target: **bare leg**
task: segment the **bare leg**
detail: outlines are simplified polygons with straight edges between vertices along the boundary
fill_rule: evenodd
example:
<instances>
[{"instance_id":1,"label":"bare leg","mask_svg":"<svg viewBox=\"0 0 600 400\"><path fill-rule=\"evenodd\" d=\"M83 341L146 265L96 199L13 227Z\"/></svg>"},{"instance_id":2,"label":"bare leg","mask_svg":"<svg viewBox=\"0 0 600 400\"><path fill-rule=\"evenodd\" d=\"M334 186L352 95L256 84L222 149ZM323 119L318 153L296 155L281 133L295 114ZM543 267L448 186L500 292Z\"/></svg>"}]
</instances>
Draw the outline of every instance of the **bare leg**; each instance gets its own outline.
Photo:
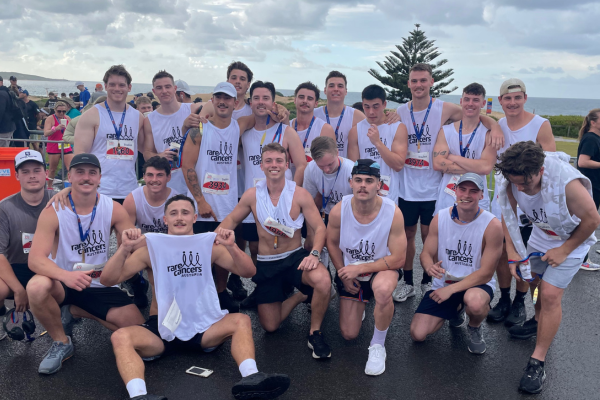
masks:
<instances>
[{"instance_id":1,"label":"bare leg","mask_svg":"<svg viewBox=\"0 0 600 400\"><path fill-rule=\"evenodd\" d=\"M469 326L476 328L479 327L488 314L490 307L489 308L490 296L483 289L477 288L471 288L466 291L463 300L466 308L465 311L469 318Z\"/></svg>"},{"instance_id":2,"label":"bare leg","mask_svg":"<svg viewBox=\"0 0 600 400\"><path fill-rule=\"evenodd\" d=\"M49 180L48 184L50 188L52 187L54 178L56 173L57 166L60 159L60 154L49 154L48 157L49 161L48 176L48 180Z\"/></svg>"},{"instance_id":3,"label":"bare leg","mask_svg":"<svg viewBox=\"0 0 600 400\"><path fill-rule=\"evenodd\" d=\"M141 357L150 357L159 355L164 352L164 346L161 338L157 336L144 327L138 326L130 326L132 327L122 328L112 334L111 339L119 372L122 379L125 384L136 378L144 379L145 366Z\"/></svg>"},{"instance_id":4,"label":"bare leg","mask_svg":"<svg viewBox=\"0 0 600 400\"><path fill-rule=\"evenodd\" d=\"M217 292L218 293L220 293L226 290L226 287L229 274L229 271L226 270L216 265L214 267L215 280L215 284Z\"/></svg>"},{"instance_id":5,"label":"bare leg","mask_svg":"<svg viewBox=\"0 0 600 400\"><path fill-rule=\"evenodd\" d=\"M61 318L60 304L64 301L65 293L60 282L56 281L44 276L36 275L28 282L27 291L31 309L34 315L43 326L54 341L59 341L68 344L69 342L62 325Z\"/></svg>"},{"instance_id":6,"label":"bare leg","mask_svg":"<svg viewBox=\"0 0 600 400\"><path fill-rule=\"evenodd\" d=\"M405 227L405 229L407 240L406 260L403 269L406 271L413 271L413 264L416 252L415 240L417 229L417 224L413 225L415 226Z\"/></svg>"},{"instance_id":7,"label":"bare leg","mask_svg":"<svg viewBox=\"0 0 600 400\"><path fill-rule=\"evenodd\" d=\"M310 335L316 330L320 330L321 325L328 307L330 299L331 285L331 277L328 271L321 262L316 269L309 271L304 271L302 275L302 282L307 285L311 286L313 289L313 293L311 305L311 320Z\"/></svg>"},{"instance_id":8,"label":"bare leg","mask_svg":"<svg viewBox=\"0 0 600 400\"><path fill-rule=\"evenodd\" d=\"M426 340L427 336L436 332L442 327L444 323L444 319L430 315L418 313L416 313L413 317L410 328L410 334L413 341L417 342L421 342Z\"/></svg>"},{"instance_id":9,"label":"bare leg","mask_svg":"<svg viewBox=\"0 0 600 400\"><path fill-rule=\"evenodd\" d=\"M308 298L308 297L300 292L298 292L281 303L277 303L259 304L258 307L259 319L262 327L269 332L273 332L280 328L281 324L289 315L296 306Z\"/></svg>"},{"instance_id":10,"label":"bare leg","mask_svg":"<svg viewBox=\"0 0 600 400\"><path fill-rule=\"evenodd\" d=\"M360 331L362 323L362 315L365 310L366 303L361 302L348 299L340 299L340 308L339 313L340 329L343 337L347 340L351 340L356 338Z\"/></svg>"},{"instance_id":11,"label":"bare leg","mask_svg":"<svg viewBox=\"0 0 600 400\"><path fill-rule=\"evenodd\" d=\"M562 318L562 309L561 302L564 290L556 287L542 280L539 291L538 303L542 303L538 318L538 327L536 345L532 358L542 361L544 361L548 350L559 328Z\"/></svg>"},{"instance_id":12,"label":"bare leg","mask_svg":"<svg viewBox=\"0 0 600 400\"><path fill-rule=\"evenodd\" d=\"M232 338L231 349L231 353L238 366L245 360L250 359L255 359L255 351L252 333L251 319L246 315L237 313L235 314L229 314L219 321L211 326L203 335L201 344L202 348L209 348L217 346L224 342L230 337Z\"/></svg>"},{"instance_id":13,"label":"bare leg","mask_svg":"<svg viewBox=\"0 0 600 400\"><path fill-rule=\"evenodd\" d=\"M372 287L376 304L374 309L375 327L380 331L384 331L388 329L394 314L394 306L392 298L392 294L397 284L398 278L398 271L380 271L375 277L372 283Z\"/></svg>"}]
</instances>

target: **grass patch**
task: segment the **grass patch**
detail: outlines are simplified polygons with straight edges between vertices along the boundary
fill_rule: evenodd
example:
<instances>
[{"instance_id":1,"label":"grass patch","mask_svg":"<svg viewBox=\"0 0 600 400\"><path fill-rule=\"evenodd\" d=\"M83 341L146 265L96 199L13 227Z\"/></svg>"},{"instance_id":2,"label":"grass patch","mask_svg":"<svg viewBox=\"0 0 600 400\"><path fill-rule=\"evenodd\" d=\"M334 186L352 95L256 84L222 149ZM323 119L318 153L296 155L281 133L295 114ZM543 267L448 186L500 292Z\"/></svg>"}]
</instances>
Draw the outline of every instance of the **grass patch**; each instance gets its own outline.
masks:
<instances>
[{"instance_id":1,"label":"grass patch","mask_svg":"<svg viewBox=\"0 0 600 400\"><path fill-rule=\"evenodd\" d=\"M579 142L572 142L556 141L556 145L557 151L562 151L568 154L572 157L576 157L577 155L577 151L579 144Z\"/></svg>"}]
</instances>

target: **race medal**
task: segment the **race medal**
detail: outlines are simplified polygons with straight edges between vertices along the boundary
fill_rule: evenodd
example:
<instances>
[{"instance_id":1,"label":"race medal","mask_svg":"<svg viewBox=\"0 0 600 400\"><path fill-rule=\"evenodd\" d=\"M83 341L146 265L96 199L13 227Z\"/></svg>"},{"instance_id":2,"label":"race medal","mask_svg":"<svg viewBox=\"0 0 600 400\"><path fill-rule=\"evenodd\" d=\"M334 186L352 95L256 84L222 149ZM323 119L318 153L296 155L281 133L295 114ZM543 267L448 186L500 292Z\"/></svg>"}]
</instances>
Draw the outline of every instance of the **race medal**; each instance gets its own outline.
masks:
<instances>
[{"instance_id":1,"label":"race medal","mask_svg":"<svg viewBox=\"0 0 600 400\"><path fill-rule=\"evenodd\" d=\"M429 152L414 152L409 150L405 162L406 167L416 169L430 169Z\"/></svg>"},{"instance_id":2,"label":"race medal","mask_svg":"<svg viewBox=\"0 0 600 400\"><path fill-rule=\"evenodd\" d=\"M460 175L453 175L448 183L444 189L444 192L450 195L456 200L456 184L460 178Z\"/></svg>"},{"instance_id":3,"label":"race medal","mask_svg":"<svg viewBox=\"0 0 600 400\"><path fill-rule=\"evenodd\" d=\"M230 178L229 174L224 174L220 175L207 172L204 178L204 182L202 188L202 192L211 194L216 195L228 195L230 187Z\"/></svg>"},{"instance_id":4,"label":"race medal","mask_svg":"<svg viewBox=\"0 0 600 400\"><path fill-rule=\"evenodd\" d=\"M391 181L391 177L389 176L381 175L380 178L382 185L381 189L379 191L379 195L383 197L387 196L389 193Z\"/></svg>"},{"instance_id":5,"label":"race medal","mask_svg":"<svg viewBox=\"0 0 600 400\"><path fill-rule=\"evenodd\" d=\"M23 253L25 254L29 254L32 243L32 242L34 235L33 233L24 233L23 231L22 236L22 241Z\"/></svg>"},{"instance_id":6,"label":"race medal","mask_svg":"<svg viewBox=\"0 0 600 400\"><path fill-rule=\"evenodd\" d=\"M102 273L105 264L90 264L83 262L79 263L75 263L73 267L73 271L94 271L89 275L94 279L99 279Z\"/></svg>"},{"instance_id":7,"label":"race medal","mask_svg":"<svg viewBox=\"0 0 600 400\"><path fill-rule=\"evenodd\" d=\"M134 159L135 151L134 144L134 140L127 140L107 139L107 149L106 158L116 160L126 160L130 161Z\"/></svg>"},{"instance_id":8,"label":"race medal","mask_svg":"<svg viewBox=\"0 0 600 400\"><path fill-rule=\"evenodd\" d=\"M321 213L321 217L323 221L324 223L325 221L325 215L326 217L325 211L322 211Z\"/></svg>"}]
</instances>

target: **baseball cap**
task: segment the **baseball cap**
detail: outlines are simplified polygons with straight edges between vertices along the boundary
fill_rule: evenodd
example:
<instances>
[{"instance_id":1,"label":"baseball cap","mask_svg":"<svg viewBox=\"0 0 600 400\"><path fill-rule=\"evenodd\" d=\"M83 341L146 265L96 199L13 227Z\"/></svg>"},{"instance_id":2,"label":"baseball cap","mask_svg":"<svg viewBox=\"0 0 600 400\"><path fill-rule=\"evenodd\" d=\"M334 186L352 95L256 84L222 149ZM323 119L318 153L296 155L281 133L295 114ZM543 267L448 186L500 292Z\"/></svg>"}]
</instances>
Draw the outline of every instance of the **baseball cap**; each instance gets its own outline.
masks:
<instances>
[{"instance_id":1,"label":"baseball cap","mask_svg":"<svg viewBox=\"0 0 600 400\"><path fill-rule=\"evenodd\" d=\"M77 81L75 85L76 87L82 85L83 85L85 84L81 81Z\"/></svg>"},{"instance_id":2,"label":"baseball cap","mask_svg":"<svg viewBox=\"0 0 600 400\"><path fill-rule=\"evenodd\" d=\"M101 83L97 83L95 86L96 89L102 89L103 87Z\"/></svg>"},{"instance_id":3,"label":"baseball cap","mask_svg":"<svg viewBox=\"0 0 600 400\"><path fill-rule=\"evenodd\" d=\"M14 76L10 76L9 80L11 81L15 81L18 79Z\"/></svg>"},{"instance_id":4,"label":"baseball cap","mask_svg":"<svg viewBox=\"0 0 600 400\"><path fill-rule=\"evenodd\" d=\"M223 93L229 95L230 97L237 98L237 92L235 88L231 83L227 82L222 82L218 84L217 84L213 92L213 95L220 93Z\"/></svg>"},{"instance_id":5,"label":"baseball cap","mask_svg":"<svg viewBox=\"0 0 600 400\"><path fill-rule=\"evenodd\" d=\"M89 164L98 167L101 171L101 166L99 161L97 157L92 154L82 153L74 156L71 161L69 170L70 168L71 170L74 166L84 164Z\"/></svg>"},{"instance_id":6,"label":"baseball cap","mask_svg":"<svg viewBox=\"0 0 600 400\"><path fill-rule=\"evenodd\" d=\"M183 92L191 96L195 94L195 93L191 91L190 87L185 81L181 80L177 80L176 82L175 80L175 86L177 86L176 92Z\"/></svg>"},{"instance_id":7,"label":"baseball cap","mask_svg":"<svg viewBox=\"0 0 600 400\"><path fill-rule=\"evenodd\" d=\"M27 95L28 96L29 96L29 92L25 89L21 92Z\"/></svg>"},{"instance_id":8,"label":"baseball cap","mask_svg":"<svg viewBox=\"0 0 600 400\"><path fill-rule=\"evenodd\" d=\"M466 173L461 176L456 184L458 187L461 183L466 182L473 182L480 190L484 190L484 183L483 178L479 175L475 173L469 172L470 173Z\"/></svg>"},{"instance_id":9,"label":"baseball cap","mask_svg":"<svg viewBox=\"0 0 600 400\"><path fill-rule=\"evenodd\" d=\"M380 165L376 162L370 159L360 159L355 162L350 175L362 174L360 175L369 175L377 177L379 180L380 176Z\"/></svg>"},{"instance_id":10,"label":"baseball cap","mask_svg":"<svg viewBox=\"0 0 600 400\"><path fill-rule=\"evenodd\" d=\"M500 96L504 96L502 95L515 92L521 92L526 93L526 89L525 85L522 80L516 78L512 78L503 82L500 89Z\"/></svg>"},{"instance_id":11,"label":"baseball cap","mask_svg":"<svg viewBox=\"0 0 600 400\"><path fill-rule=\"evenodd\" d=\"M29 161L34 161L39 163L45 166L45 162L40 152L33 150L26 149L22 151L15 156L15 170L22 164Z\"/></svg>"}]
</instances>

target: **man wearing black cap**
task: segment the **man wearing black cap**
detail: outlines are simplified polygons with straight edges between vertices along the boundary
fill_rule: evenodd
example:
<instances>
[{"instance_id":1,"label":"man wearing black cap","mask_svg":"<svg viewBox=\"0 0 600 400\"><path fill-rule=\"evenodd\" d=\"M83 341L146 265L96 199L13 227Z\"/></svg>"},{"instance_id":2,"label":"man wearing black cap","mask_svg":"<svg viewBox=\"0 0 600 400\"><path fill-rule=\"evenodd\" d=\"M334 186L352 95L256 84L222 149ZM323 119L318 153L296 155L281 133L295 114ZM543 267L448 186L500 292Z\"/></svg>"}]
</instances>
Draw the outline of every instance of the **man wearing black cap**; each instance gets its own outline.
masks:
<instances>
[{"instance_id":1,"label":"man wearing black cap","mask_svg":"<svg viewBox=\"0 0 600 400\"><path fill-rule=\"evenodd\" d=\"M37 275L32 278L27 287L27 293L32 311L51 336L54 342L39 367L39 373L50 374L57 372L64 361L73 355L74 349L68 330L74 317L82 317L94 319L113 331L121 327L142 324L144 320L140 312L127 295L116 286L106 287L99 282L104 265L108 259L110 233L114 228L120 237L122 230L134 228L125 209L109 197L96 192L101 178L101 169L99 159L92 154L81 153L72 158L68 176L73 188L69 196L70 207L62 209L47 208L42 212L30 251L29 266Z\"/></svg>"},{"instance_id":2,"label":"man wearing black cap","mask_svg":"<svg viewBox=\"0 0 600 400\"><path fill-rule=\"evenodd\" d=\"M329 222L327 230L327 246L332 261L337 271L335 279L340 297L340 327L343 337L348 340L356 338L359 334L366 303L374 297L376 304L374 310L374 332L369 348L369 355L365 370L366 375L379 375L384 372L386 359L385 340L394 312L394 305L392 295L400 276L399 270L405 262L407 242L404 227L404 218L394 200L377 195L382 186L379 164L370 159L359 159L354 164L349 181L353 194L344 196L341 202L335 205L329 214Z\"/></svg>"},{"instance_id":3,"label":"man wearing black cap","mask_svg":"<svg viewBox=\"0 0 600 400\"><path fill-rule=\"evenodd\" d=\"M450 327L458 328L465 323L465 312L469 316L468 333L468 350L474 354L483 354L486 350L481 325L489 310L495 287L494 273L496 265L502 253L503 233L500 221L491 213L482 209L479 204L484 195L484 181L480 175L470 172L461 176L456 185L456 205L441 210L433 219L420 258L421 264L427 274L433 278L432 290L426 292L414 315L410 329L412 339L417 342L422 342L431 334L439 330L448 318Z\"/></svg>"},{"instance_id":4,"label":"man wearing black cap","mask_svg":"<svg viewBox=\"0 0 600 400\"><path fill-rule=\"evenodd\" d=\"M14 122L13 103L7 87L3 85L3 80L0 76L0 147L6 147L10 146L10 142L5 139L11 139L16 127Z\"/></svg>"}]
</instances>

